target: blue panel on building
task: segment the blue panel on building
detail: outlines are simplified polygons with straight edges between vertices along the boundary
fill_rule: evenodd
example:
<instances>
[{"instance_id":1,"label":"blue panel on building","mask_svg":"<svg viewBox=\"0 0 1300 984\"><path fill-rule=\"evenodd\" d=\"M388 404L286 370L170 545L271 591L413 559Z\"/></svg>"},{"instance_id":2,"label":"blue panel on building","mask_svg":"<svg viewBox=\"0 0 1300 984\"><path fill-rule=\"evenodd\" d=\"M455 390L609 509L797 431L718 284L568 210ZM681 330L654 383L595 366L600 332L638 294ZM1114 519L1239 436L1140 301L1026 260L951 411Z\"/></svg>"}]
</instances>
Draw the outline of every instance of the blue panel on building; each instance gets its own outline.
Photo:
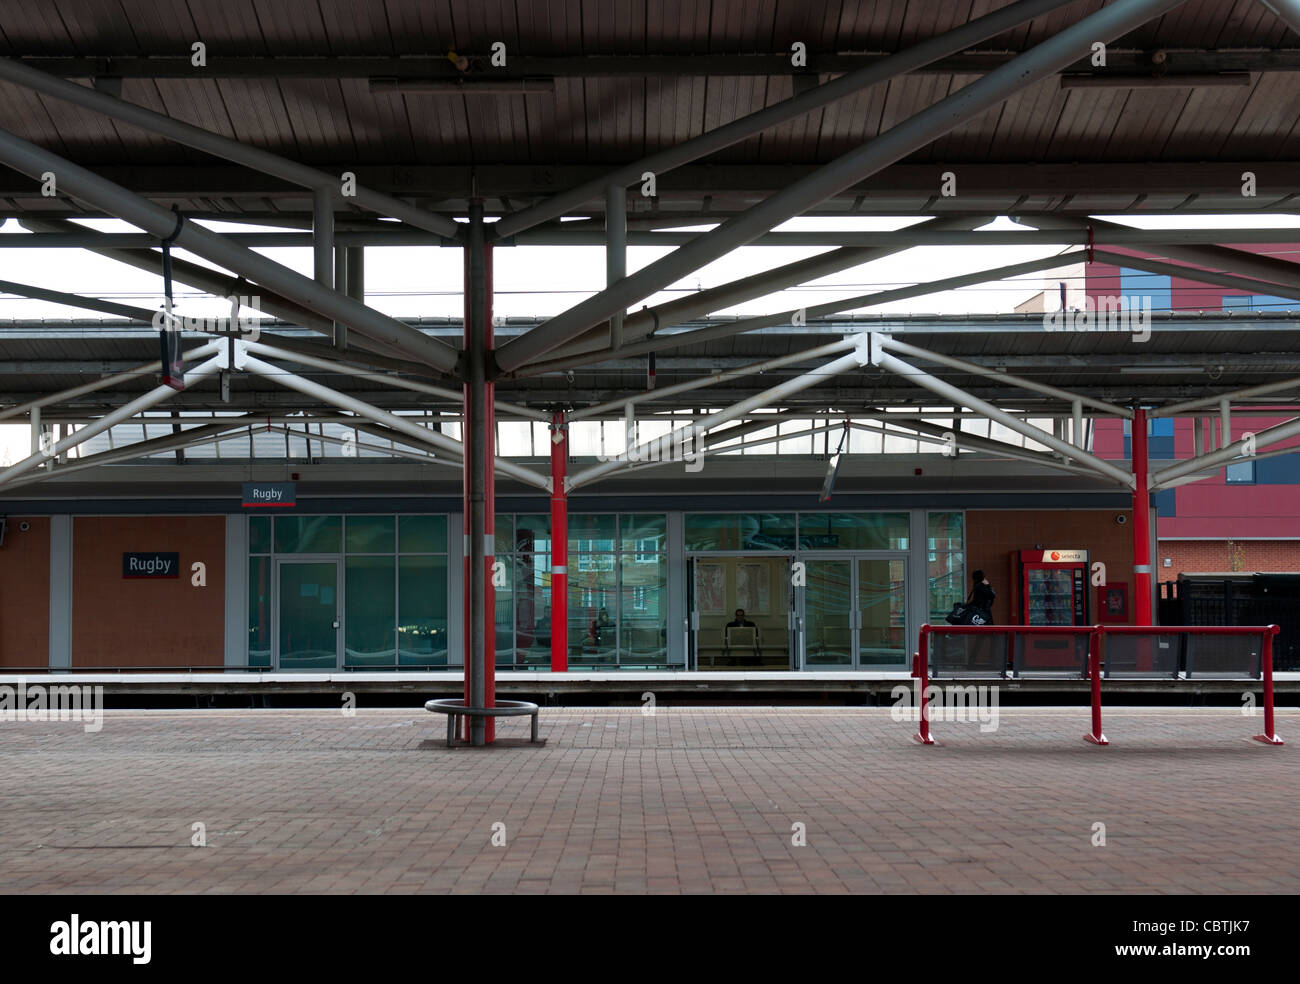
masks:
<instances>
[{"instance_id":1,"label":"blue panel on building","mask_svg":"<svg viewBox=\"0 0 1300 984\"><path fill-rule=\"evenodd\" d=\"M1241 310L1282 312L1300 309L1300 300L1286 298L1269 295L1224 295L1222 299L1223 310Z\"/></svg>"},{"instance_id":2,"label":"blue panel on building","mask_svg":"<svg viewBox=\"0 0 1300 984\"><path fill-rule=\"evenodd\" d=\"M1157 512L1157 517L1172 517L1176 516L1176 502L1175 495L1176 489L1167 489L1153 494L1153 499Z\"/></svg>"},{"instance_id":3,"label":"blue panel on building","mask_svg":"<svg viewBox=\"0 0 1300 984\"><path fill-rule=\"evenodd\" d=\"M1151 308L1154 312L1168 311L1172 309L1172 286L1170 277L1127 268L1121 268L1121 293L1125 296L1149 296Z\"/></svg>"},{"instance_id":4,"label":"blue panel on building","mask_svg":"<svg viewBox=\"0 0 1300 984\"><path fill-rule=\"evenodd\" d=\"M1256 461L1256 484L1300 484L1300 453L1293 453L1270 458L1261 459Z\"/></svg>"}]
</instances>

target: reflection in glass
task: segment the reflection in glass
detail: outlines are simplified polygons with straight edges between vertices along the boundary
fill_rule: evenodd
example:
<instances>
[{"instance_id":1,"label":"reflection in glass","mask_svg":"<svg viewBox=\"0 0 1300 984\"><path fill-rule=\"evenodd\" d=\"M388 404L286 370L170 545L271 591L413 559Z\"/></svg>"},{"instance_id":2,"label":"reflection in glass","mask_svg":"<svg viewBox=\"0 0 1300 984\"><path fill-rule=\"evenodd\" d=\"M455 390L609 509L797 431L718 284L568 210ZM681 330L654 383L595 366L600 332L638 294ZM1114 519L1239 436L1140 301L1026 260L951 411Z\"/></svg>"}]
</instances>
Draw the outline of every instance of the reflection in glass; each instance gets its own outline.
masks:
<instances>
[{"instance_id":1,"label":"reflection in glass","mask_svg":"<svg viewBox=\"0 0 1300 984\"><path fill-rule=\"evenodd\" d=\"M392 556L355 556L348 558L345 564L346 605L345 630L345 666L394 666L396 662L396 600L394 590L395 561ZM353 535L349 518L349 541Z\"/></svg>"},{"instance_id":2,"label":"reflection in glass","mask_svg":"<svg viewBox=\"0 0 1300 984\"><path fill-rule=\"evenodd\" d=\"M806 650L806 665L811 666L851 665L852 661L852 627L851 568L849 560L810 560L806 561L805 616Z\"/></svg>"},{"instance_id":3,"label":"reflection in glass","mask_svg":"<svg viewBox=\"0 0 1300 984\"><path fill-rule=\"evenodd\" d=\"M270 573L272 561L270 557L250 557L248 590L249 638L248 665L271 667L271 634L272 630L271 607L272 602ZM269 539L269 517L264 517L267 521L267 535Z\"/></svg>"},{"instance_id":4,"label":"reflection in glass","mask_svg":"<svg viewBox=\"0 0 1300 984\"><path fill-rule=\"evenodd\" d=\"M447 560L445 556L423 556L409 555L398 558L398 626L399 666L446 666L448 654L447 633Z\"/></svg>"},{"instance_id":5,"label":"reflection in glass","mask_svg":"<svg viewBox=\"0 0 1300 984\"><path fill-rule=\"evenodd\" d=\"M661 555L625 553L621 555L622 584L619 611L619 665L628 667L650 668L667 666L666 631L667 623L663 603L666 599L667 577L666 557Z\"/></svg>"},{"instance_id":6,"label":"reflection in glass","mask_svg":"<svg viewBox=\"0 0 1300 984\"><path fill-rule=\"evenodd\" d=\"M338 515L296 515L292 516L278 516L274 518L275 552L280 553L341 553L342 535L342 517Z\"/></svg>"},{"instance_id":7,"label":"reflection in glass","mask_svg":"<svg viewBox=\"0 0 1300 984\"><path fill-rule=\"evenodd\" d=\"M333 625L338 613L336 593L337 575L335 562L285 562L280 564L279 592L280 604L279 643L279 668L285 670L314 668L337 669L337 631Z\"/></svg>"},{"instance_id":8,"label":"reflection in glass","mask_svg":"<svg viewBox=\"0 0 1300 984\"><path fill-rule=\"evenodd\" d=\"M346 548L347 552L366 553L392 553L394 549L395 525L394 516L347 516L346 521Z\"/></svg>"},{"instance_id":9,"label":"reflection in glass","mask_svg":"<svg viewBox=\"0 0 1300 984\"><path fill-rule=\"evenodd\" d=\"M858 564L858 602L861 615L859 638L859 666L906 664L905 577L905 562L901 559L859 559Z\"/></svg>"},{"instance_id":10,"label":"reflection in glass","mask_svg":"<svg viewBox=\"0 0 1300 984\"><path fill-rule=\"evenodd\" d=\"M398 517L398 530L399 550L404 553L442 553L447 551L447 517L440 515L406 515Z\"/></svg>"}]
</instances>

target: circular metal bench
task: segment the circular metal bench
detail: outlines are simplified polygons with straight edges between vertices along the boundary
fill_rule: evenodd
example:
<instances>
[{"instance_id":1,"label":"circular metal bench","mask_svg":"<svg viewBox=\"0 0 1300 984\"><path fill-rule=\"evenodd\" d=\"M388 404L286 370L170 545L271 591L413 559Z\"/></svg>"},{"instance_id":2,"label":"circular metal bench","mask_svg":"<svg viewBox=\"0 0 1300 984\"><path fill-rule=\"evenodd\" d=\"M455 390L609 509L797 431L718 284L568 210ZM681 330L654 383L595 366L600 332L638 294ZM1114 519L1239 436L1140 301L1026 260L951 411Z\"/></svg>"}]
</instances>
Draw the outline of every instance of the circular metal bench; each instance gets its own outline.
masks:
<instances>
[{"instance_id":1,"label":"circular metal bench","mask_svg":"<svg viewBox=\"0 0 1300 984\"><path fill-rule=\"evenodd\" d=\"M496 706L489 708L478 708L468 707L463 699L448 698L427 701L424 706L427 711L448 715L447 746L453 748L458 720L462 717L486 717L531 716L531 743L538 743L538 719L539 705L530 702L503 700L496 700Z\"/></svg>"}]
</instances>

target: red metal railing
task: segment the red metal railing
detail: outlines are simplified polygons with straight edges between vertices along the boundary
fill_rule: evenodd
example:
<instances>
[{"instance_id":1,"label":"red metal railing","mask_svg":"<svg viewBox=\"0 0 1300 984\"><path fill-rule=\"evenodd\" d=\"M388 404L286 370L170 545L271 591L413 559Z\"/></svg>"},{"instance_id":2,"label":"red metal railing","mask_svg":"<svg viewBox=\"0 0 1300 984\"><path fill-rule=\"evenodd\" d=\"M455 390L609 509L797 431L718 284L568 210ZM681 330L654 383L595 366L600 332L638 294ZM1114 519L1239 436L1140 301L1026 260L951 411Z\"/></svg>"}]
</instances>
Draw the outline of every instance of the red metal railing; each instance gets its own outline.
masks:
<instances>
[{"instance_id":1,"label":"red metal railing","mask_svg":"<svg viewBox=\"0 0 1300 984\"><path fill-rule=\"evenodd\" d=\"M1078 626L931 626L927 624L920 628L919 651L914 654L912 676L919 680L920 700L919 727L913 739L926 745L935 743L930 731L930 637L934 632L946 635L1006 635L1013 646L1015 636L1050 635L1089 635L1087 673L1091 686L1091 730L1084 739L1099 746L1109 743L1102 730L1101 715L1102 648L1105 635L1257 635L1261 637L1261 670L1265 723L1264 733L1253 736L1255 740L1272 745L1283 745L1283 740L1276 735L1274 715L1273 662L1273 640L1279 631L1278 625L1258 626L1118 626L1110 625Z\"/></svg>"}]
</instances>

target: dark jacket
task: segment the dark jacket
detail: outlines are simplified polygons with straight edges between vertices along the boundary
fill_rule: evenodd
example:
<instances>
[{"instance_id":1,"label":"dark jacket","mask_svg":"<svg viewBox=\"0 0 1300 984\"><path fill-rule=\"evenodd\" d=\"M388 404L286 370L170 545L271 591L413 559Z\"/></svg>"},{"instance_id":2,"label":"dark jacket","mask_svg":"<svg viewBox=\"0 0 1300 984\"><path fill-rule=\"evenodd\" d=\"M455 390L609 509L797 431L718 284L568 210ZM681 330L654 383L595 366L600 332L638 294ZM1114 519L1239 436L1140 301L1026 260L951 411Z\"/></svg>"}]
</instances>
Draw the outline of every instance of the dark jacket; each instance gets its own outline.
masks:
<instances>
[{"instance_id":1,"label":"dark jacket","mask_svg":"<svg viewBox=\"0 0 1300 984\"><path fill-rule=\"evenodd\" d=\"M979 583L972 589L970 604L988 615L988 622L992 620L991 616L993 604L995 599L995 593L992 587L983 583Z\"/></svg>"}]
</instances>

